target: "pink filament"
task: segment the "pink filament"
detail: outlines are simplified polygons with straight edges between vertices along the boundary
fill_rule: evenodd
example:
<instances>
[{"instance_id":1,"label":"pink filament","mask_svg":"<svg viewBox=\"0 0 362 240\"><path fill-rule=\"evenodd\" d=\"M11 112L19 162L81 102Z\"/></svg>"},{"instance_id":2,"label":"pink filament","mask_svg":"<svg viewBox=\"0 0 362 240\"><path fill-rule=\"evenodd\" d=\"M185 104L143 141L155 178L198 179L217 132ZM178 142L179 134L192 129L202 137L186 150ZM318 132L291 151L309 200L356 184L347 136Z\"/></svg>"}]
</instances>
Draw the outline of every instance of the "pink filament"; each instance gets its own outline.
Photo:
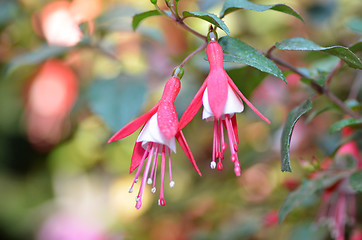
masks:
<instances>
[{"instance_id":1,"label":"pink filament","mask_svg":"<svg viewBox=\"0 0 362 240\"><path fill-rule=\"evenodd\" d=\"M137 196L136 208L138 209L141 207L142 203L142 197L148 176L149 171L152 160L153 154L155 150L155 147L153 143L151 143L152 145L151 150L150 150L146 166L144 171L142 180L138 195Z\"/></svg>"},{"instance_id":2,"label":"pink filament","mask_svg":"<svg viewBox=\"0 0 362 240\"><path fill-rule=\"evenodd\" d=\"M130 189L132 190L134 185L138 180L139 175L142 168L145 160L148 155L150 147L152 143L150 144L148 144L143 156L141 161L138 167L136 174Z\"/></svg>"},{"instance_id":3,"label":"pink filament","mask_svg":"<svg viewBox=\"0 0 362 240\"><path fill-rule=\"evenodd\" d=\"M169 159L169 170L170 182L172 182L173 181L172 174L171 159L171 150L168 148L167 147Z\"/></svg>"},{"instance_id":4,"label":"pink filament","mask_svg":"<svg viewBox=\"0 0 362 240\"><path fill-rule=\"evenodd\" d=\"M160 205L163 206L165 205L164 194L164 183L165 167L165 147L164 145L162 149L161 162L161 178L160 195Z\"/></svg>"}]
</instances>

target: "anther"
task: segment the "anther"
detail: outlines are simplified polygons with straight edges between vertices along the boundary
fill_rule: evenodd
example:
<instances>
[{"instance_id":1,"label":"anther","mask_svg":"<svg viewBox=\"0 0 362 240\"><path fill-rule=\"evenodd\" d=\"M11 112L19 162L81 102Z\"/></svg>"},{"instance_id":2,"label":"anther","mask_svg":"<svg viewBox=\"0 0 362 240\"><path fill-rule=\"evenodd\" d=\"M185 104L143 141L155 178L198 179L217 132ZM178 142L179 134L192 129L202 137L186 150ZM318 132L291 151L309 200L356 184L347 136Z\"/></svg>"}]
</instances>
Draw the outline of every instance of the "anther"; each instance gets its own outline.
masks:
<instances>
[{"instance_id":1,"label":"anther","mask_svg":"<svg viewBox=\"0 0 362 240\"><path fill-rule=\"evenodd\" d=\"M172 180L169 184L171 188L173 188L175 184L174 180L173 182Z\"/></svg>"},{"instance_id":2,"label":"anther","mask_svg":"<svg viewBox=\"0 0 362 240\"><path fill-rule=\"evenodd\" d=\"M130 190L127 192L132 193L133 192L133 188L132 187L128 189Z\"/></svg>"},{"instance_id":3,"label":"anther","mask_svg":"<svg viewBox=\"0 0 362 240\"><path fill-rule=\"evenodd\" d=\"M152 193L155 193L156 192L156 188L154 186L151 190Z\"/></svg>"},{"instance_id":4,"label":"anther","mask_svg":"<svg viewBox=\"0 0 362 240\"><path fill-rule=\"evenodd\" d=\"M147 179L147 184L150 185L152 184L152 179L150 178Z\"/></svg>"},{"instance_id":5,"label":"anther","mask_svg":"<svg viewBox=\"0 0 362 240\"><path fill-rule=\"evenodd\" d=\"M238 152L238 149L237 144L234 144L234 148L235 152Z\"/></svg>"},{"instance_id":6,"label":"anther","mask_svg":"<svg viewBox=\"0 0 362 240\"><path fill-rule=\"evenodd\" d=\"M159 199L159 205L161 206L165 206L166 204L166 202L164 198L160 198L162 199Z\"/></svg>"},{"instance_id":7,"label":"anther","mask_svg":"<svg viewBox=\"0 0 362 240\"><path fill-rule=\"evenodd\" d=\"M227 148L227 144L224 142L222 145L222 151L225 151Z\"/></svg>"},{"instance_id":8,"label":"anther","mask_svg":"<svg viewBox=\"0 0 362 240\"><path fill-rule=\"evenodd\" d=\"M218 162L217 167L220 172L223 168L223 166L221 162Z\"/></svg>"},{"instance_id":9,"label":"anther","mask_svg":"<svg viewBox=\"0 0 362 240\"><path fill-rule=\"evenodd\" d=\"M216 167L216 162L212 161L210 164L211 169L215 169Z\"/></svg>"},{"instance_id":10,"label":"anther","mask_svg":"<svg viewBox=\"0 0 362 240\"><path fill-rule=\"evenodd\" d=\"M234 162L237 160L237 156L234 154L232 154L231 157L231 161Z\"/></svg>"}]
</instances>

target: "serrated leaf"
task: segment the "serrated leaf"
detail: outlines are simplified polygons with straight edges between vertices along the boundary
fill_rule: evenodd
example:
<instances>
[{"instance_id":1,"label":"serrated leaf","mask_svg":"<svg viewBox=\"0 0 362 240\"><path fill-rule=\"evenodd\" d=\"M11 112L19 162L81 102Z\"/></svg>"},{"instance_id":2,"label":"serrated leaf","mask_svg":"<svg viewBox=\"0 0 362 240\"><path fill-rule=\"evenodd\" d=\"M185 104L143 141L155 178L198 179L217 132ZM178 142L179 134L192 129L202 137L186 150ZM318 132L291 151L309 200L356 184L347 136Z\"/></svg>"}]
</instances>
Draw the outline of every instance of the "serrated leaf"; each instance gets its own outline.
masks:
<instances>
[{"instance_id":1,"label":"serrated leaf","mask_svg":"<svg viewBox=\"0 0 362 240\"><path fill-rule=\"evenodd\" d=\"M6 67L6 72L10 72L23 65L36 64L44 61L49 58L58 56L70 49L69 47L59 46L54 46L48 45L47 44L41 46L33 51L24 54L16 57L11 60Z\"/></svg>"},{"instance_id":2,"label":"serrated leaf","mask_svg":"<svg viewBox=\"0 0 362 240\"><path fill-rule=\"evenodd\" d=\"M330 132L331 134L335 132L339 131L343 128L347 126L354 126L361 125L362 123L362 119L355 119L351 118L349 119L344 119L333 124L330 128Z\"/></svg>"},{"instance_id":3,"label":"serrated leaf","mask_svg":"<svg viewBox=\"0 0 362 240\"><path fill-rule=\"evenodd\" d=\"M148 11L137 14L133 16L132 23L133 30L136 30L140 23L145 19L154 16L158 16L162 14L157 10L150 10L152 11Z\"/></svg>"},{"instance_id":4,"label":"serrated leaf","mask_svg":"<svg viewBox=\"0 0 362 240\"><path fill-rule=\"evenodd\" d=\"M296 37L298 38L293 38L284 40L275 44L278 49L285 50L309 51L319 51L324 52L328 54L333 55L339 58L348 64L352 68L362 69L362 61L349 49L345 47L341 46L322 47L311 41L300 37Z\"/></svg>"},{"instance_id":5,"label":"serrated leaf","mask_svg":"<svg viewBox=\"0 0 362 240\"><path fill-rule=\"evenodd\" d=\"M228 28L224 22L214 14L209 13L200 11L195 11L191 12L187 11L184 11L183 14L184 17L194 17L202 19L216 26L221 29L228 35L230 35L230 32Z\"/></svg>"},{"instance_id":6,"label":"serrated leaf","mask_svg":"<svg viewBox=\"0 0 362 240\"><path fill-rule=\"evenodd\" d=\"M290 193L285 200L281 207L279 211L279 223L281 223L285 218L294 208L299 207L311 196L319 190L327 188L346 176L346 173L341 173L328 176L323 176L319 178L311 180L304 180L298 189Z\"/></svg>"},{"instance_id":7,"label":"serrated leaf","mask_svg":"<svg viewBox=\"0 0 362 240\"><path fill-rule=\"evenodd\" d=\"M87 94L89 101L91 110L102 118L105 122L112 130L117 131L126 124L137 116L140 112L145 99L146 89L140 80L124 76L110 80L96 80L92 82Z\"/></svg>"},{"instance_id":8,"label":"serrated leaf","mask_svg":"<svg viewBox=\"0 0 362 240\"><path fill-rule=\"evenodd\" d=\"M227 72L230 77L235 83L238 88L242 91L244 95L248 98L257 87L263 80L267 75L268 74L257 69L249 66L245 66L241 68L231 69L227 70Z\"/></svg>"},{"instance_id":9,"label":"serrated leaf","mask_svg":"<svg viewBox=\"0 0 362 240\"><path fill-rule=\"evenodd\" d=\"M283 130L281 138L281 169L283 173L285 171L292 172L290 165L290 144L292 132L295 125L299 118L304 114L310 110L311 110L312 106L312 102L309 98L301 105L295 108L289 113L284 127Z\"/></svg>"},{"instance_id":10,"label":"serrated leaf","mask_svg":"<svg viewBox=\"0 0 362 240\"><path fill-rule=\"evenodd\" d=\"M349 181L350 185L355 191L362 192L362 170L358 170L360 171L357 171L350 176Z\"/></svg>"},{"instance_id":11,"label":"serrated leaf","mask_svg":"<svg viewBox=\"0 0 362 240\"><path fill-rule=\"evenodd\" d=\"M275 63L261 54L255 49L243 42L233 37L226 36L219 39L219 42L223 49L224 53L224 61L228 62L242 63L256 68L263 72L271 74L281 79L285 82L287 82L283 74L279 68L274 64Z\"/></svg>"},{"instance_id":12,"label":"serrated leaf","mask_svg":"<svg viewBox=\"0 0 362 240\"><path fill-rule=\"evenodd\" d=\"M284 4L264 5L257 4L246 0L227 0L224 4L222 9L220 13L220 17L222 18L226 15L232 12L240 9L244 9L258 11L274 10L288 14L298 18L299 19L304 22L303 18L295 11L290 7Z\"/></svg>"}]
</instances>

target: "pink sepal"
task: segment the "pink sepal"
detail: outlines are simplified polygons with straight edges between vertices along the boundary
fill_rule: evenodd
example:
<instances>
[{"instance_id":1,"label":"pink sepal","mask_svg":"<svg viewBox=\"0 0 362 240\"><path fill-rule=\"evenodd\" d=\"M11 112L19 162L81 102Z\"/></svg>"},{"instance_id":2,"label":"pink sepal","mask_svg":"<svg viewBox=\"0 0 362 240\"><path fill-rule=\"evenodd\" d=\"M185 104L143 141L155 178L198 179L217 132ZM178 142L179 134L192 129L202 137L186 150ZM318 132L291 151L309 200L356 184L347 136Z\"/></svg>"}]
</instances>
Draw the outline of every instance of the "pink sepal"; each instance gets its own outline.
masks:
<instances>
[{"instance_id":1,"label":"pink sepal","mask_svg":"<svg viewBox=\"0 0 362 240\"><path fill-rule=\"evenodd\" d=\"M139 165L142 159L145 152L145 150L142 146L142 142L136 142L134 148L131 160L130 173L132 173Z\"/></svg>"},{"instance_id":2,"label":"pink sepal","mask_svg":"<svg viewBox=\"0 0 362 240\"><path fill-rule=\"evenodd\" d=\"M237 144L239 144L239 138L238 133L237 122L236 115L235 113L231 119L233 128L233 129Z\"/></svg>"},{"instance_id":3,"label":"pink sepal","mask_svg":"<svg viewBox=\"0 0 362 240\"><path fill-rule=\"evenodd\" d=\"M270 124L271 122L256 109L252 104L240 91L230 77L228 77L228 80L229 84L232 88L242 99L256 114L266 122Z\"/></svg>"},{"instance_id":4,"label":"pink sepal","mask_svg":"<svg viewBox=\"0 0 362 240\"><path fill-rule=\"evenodd\" d=\"M207 85L207 81L204 81L203 85L201 87L191 102L188 107L183 114L180 120L179 126L179 130L180 130L186 126L193 118L195 116L202 105L202 102L203 94L205 90Z\"/></svg>"},{"instance_id":5,"label":"pink sepal","mask_svg":"<svg viewBox=\"0 0 362 240\"><path fill-rule=\"evenodd\" d=\"M133 121L129 123L112 136L108 141L108 143L115 141L116 141L125 137L126 137L134 132L139 128L145 123L156 113L159 106L159 103L157 103L150 111L144 114Z\"/></svg>"},{"instance_id":6,"label":"pink sepal","mask_svg":"<svg viewBox=\"0 0 362 240\"><path fill-rule=\"evenodd\" d=\"M166 101L160 103L159 108L157 112L157 119L158 125L162 133L169 139L175 136L178 130L178 119L174 104L171 102Z\"/></svg>"},{"instance_id":7,"label":"pink sepal","mask_svg":"<svg viewBox=\"0 0 362 240\"><path fill-rule=\"evenodd\" d=\"M181 147L197 172L201 177L202 175L196 164L196 163L189 147L181 130L175 136Z\"/></svg>"},{"instance_id":8,"label":"pink sepal","mask_svg":"<svg viewBox=\"0 0 362 240\"><path fill-rule=\"evenodd\" d=\"M217 69L211 71L206 79L207 83L208 99L210 107L216 119L220 119L223 113L227 99L228 95L228 88L227 79L228 77L225 71L221 68L217 68Z\"/></svg>"}]
</instances>

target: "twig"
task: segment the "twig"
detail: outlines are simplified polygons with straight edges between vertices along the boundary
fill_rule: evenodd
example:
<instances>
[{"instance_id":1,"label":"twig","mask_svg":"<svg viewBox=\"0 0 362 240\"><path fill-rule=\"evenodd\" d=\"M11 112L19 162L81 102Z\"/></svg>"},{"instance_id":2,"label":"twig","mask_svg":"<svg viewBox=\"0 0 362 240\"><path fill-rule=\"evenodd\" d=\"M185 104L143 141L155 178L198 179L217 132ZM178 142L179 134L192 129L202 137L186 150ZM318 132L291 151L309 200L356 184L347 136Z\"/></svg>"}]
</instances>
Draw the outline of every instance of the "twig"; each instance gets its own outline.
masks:
<instances>
[{"instance_id":1,"label":"twig","mask_svg":"<svg viewBox=\"0 0 362 240\"><path fill-rule=\"evenodd\" d=\"M357 99L359 93L362 86L362 71L358 70L360 71L357 71L356 79L352 85L348 98L349 99Z\"/></svg>"},{"instance_id":2,"label":"twig","mask_svg":"<svg viewBox=\"0 0 362 240\"><path fill-rule=\"evenodd\" d=\"M339 62L330 73L327 78L325 82L325 85L328 86L330 85L331 81L332 80L334 76L342 66L344 63L341 59Z\"/></svg>"},{"instance_id":3,"label":"twig","mask_svg":"<svg viewBox=\"0 0 362 240\"><path fill-rule=\"evenodd\" d=\"M359 114L353 111L349 108L337 97L331 92L330 91L327 85L323 87L318 84L315 80L311 79L310 85L317 93L321 95L325 95L329 100L335 104L347 114L353 117L354 118L358 119L360 118ZM281 59L271 54L271 53L275 48L271 47L266 55L267 57L275 62L279 65L283 66L287 68L301 76L301 77L310 79L311 78L299 70L295 67ZM332 78L334 74L330 77ZM338 67L336 71L339 69Z\"/></svg>"},{"instance_id":4,"label":"twig","mask_svg":"<svg viewBox=\"0 0 362 240\"><path fill-rule=\"evenodd\" d=\"M179 66L182 67L184 66L186 62L187 62L192 58L198 53L204 49L205 49L207 45L206 41L204 44L190 54L185 58Z\"/></svg>"}]
</instances>

